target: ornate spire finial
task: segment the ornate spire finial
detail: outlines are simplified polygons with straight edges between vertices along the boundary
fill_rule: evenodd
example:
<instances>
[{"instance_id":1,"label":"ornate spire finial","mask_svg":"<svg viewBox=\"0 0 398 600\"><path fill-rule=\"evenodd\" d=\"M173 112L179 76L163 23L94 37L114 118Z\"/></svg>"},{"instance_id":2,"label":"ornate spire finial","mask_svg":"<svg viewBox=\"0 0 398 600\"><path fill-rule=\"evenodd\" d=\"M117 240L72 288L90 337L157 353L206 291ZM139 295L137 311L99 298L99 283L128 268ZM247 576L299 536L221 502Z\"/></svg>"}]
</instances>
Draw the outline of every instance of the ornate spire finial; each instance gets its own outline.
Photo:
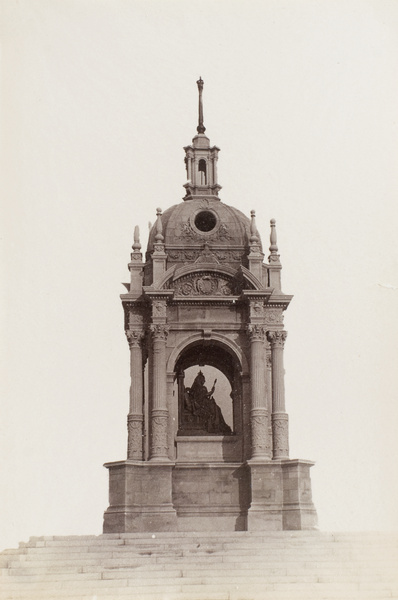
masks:
<instances>
[{"instance_id":1,"label":"ornate spire finial","mask_svg":"<svg viewBox=\"0 0 398 600\"><path fill-rule=\"evenodd\" d=\"M161 217L162 213L162 209L161 208L157 208L157 212L156 231L155 239L158 243L162 243L164 239L164 237L162 233L163 231L163 227Z\"/></svg>"},{"instance_id":2,"label":"ornate spire finial","mask_svg":"<svg viewBox=\"0 0 398 600\"><path fill-rule=\"evenodd\" d=\"M259 240L258 233L256 225L255 216L255 210L251 210L251 215L250 234L251 232L250 240L251 244L257 244Z\"/></svg>"},{"instance_id":3,"label":"ornate spire finial","mask_svg":"<svg viewBox=\"0 0 398 600\"><path fill-rule=\"evenodd\" d=\"M277 243L276 224L276 220L271 218L270 223L271 227L270 238L270 245L269 249L270 251L269 261L275 262L279 262L278 248Z\"/></svg>"},{"instance_id":4,"label":"ornate spire finial","mask_svg":"<svg viewBox=\"0 0 398 600\"><path fill-rule=\"evenodd\" d=\"M134 242L132 248L135 253L139 252L141 250L140 237L139 226L135 226L134 233Z\"/></svg>"},{"instance_id":5,"label":"ornate spire finial","mask_svg":"<svg viewBox=\"0 0 398 600\"><path fill-rule=\"evenodd\" d=\"M200 134L204 134L204 133L206 129L204 126L203 119L203 108L202 95L204 80L203 82L201 76L197 82L199 93L199 119L198 123L197 132Z\"/></svg>"}]
</instances>

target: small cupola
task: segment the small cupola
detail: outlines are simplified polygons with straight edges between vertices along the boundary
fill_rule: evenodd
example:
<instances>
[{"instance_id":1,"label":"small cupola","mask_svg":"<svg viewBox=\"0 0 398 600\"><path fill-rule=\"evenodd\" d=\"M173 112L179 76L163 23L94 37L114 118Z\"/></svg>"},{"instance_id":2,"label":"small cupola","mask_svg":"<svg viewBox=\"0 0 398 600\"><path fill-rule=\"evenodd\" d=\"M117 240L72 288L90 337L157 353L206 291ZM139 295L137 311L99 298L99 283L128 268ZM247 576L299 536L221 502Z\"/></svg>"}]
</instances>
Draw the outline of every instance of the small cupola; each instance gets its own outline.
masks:
<instances>
[{"instance_id":1,"label":"small cupola","mask_svg":"<svg viewBox=\"0 0 398 600\"><path fill-rule=\"evenodd\" d=\"M202 99L204 81L200 77L197 82L199 94L199 104L197 134L193 139L191 145L184 148L186 154L185 158L185 162L187 173L187 182L184 186L186 193L184 200L190 200L202 197L207 198L218 199L218 192L221 188L217 180L217 164L219 148L216 146L211 147L209 138L205 134L205 129L203 115L203 97Z\"/></svg>"}]
</instances>

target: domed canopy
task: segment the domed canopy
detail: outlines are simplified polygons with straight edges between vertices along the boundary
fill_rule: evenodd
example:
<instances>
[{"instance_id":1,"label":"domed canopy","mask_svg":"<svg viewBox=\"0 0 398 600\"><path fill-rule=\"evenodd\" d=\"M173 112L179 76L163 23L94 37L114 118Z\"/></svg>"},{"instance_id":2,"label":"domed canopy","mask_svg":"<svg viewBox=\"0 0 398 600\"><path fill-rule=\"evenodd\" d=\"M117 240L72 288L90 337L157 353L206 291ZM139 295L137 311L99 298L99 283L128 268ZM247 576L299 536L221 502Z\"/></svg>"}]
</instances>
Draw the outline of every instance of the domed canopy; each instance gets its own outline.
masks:
<instances>
[{"instance_id":1,"label":"domed canopy","mask_svg":"<svg viewBox=\"0 0 398 600\"><path fill-rule=\"evenodd\" d=\"M209 264L227 265L237 273L241 266L246 268L265 286L269 285L268 269L263 262L264 256L260 239L256 226L254 210L250 218L237 209L221 202L218 194L221 188L218 182L217 166L219 147L210 145L210 140L204 133L202 96L203 82L200 78L198 83L199 95L199 115L198 132L192 140L192 144L185 147L185 162L187 181L184 186L186 193L182 202L169 208L162 214L161 209L157 209L157 220L150 231L143 276L144 286L152 286L162 279L164 273L174 267L178 269L190 265ZM273 261L279 265L276 244L272 246ZM138 260L138 255L135 248L132 260Z\"/></svg>"},{"instance_id":2,"label":"domed canopy","mask_svg":"<svg viewBox=\"0 0 398 600\"><path fill-rule=\"evenodd\" d=\"M162 232L165 249L171 259L173 258L173 250L188 249L202 249L205 244L210 248L218 249L229 248L244 254L249 253L250 229L250 219L237 209L227 205L219 200L199 199L193 199L171 207L161 216ZM157 223L152 227L149 237L147 252L151 253L156 243L156 237L158 225Z\"/></svg>"}]
</instances>

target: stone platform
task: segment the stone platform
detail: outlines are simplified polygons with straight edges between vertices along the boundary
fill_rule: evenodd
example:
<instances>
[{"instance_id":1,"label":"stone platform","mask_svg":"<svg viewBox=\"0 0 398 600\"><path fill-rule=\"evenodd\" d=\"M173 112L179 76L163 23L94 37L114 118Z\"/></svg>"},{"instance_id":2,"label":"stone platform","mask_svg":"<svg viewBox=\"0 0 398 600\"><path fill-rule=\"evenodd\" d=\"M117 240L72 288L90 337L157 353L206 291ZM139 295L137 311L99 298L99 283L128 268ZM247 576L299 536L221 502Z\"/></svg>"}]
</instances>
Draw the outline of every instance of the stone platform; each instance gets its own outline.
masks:
<instances>
[{"instance_id":1,"label":"stone platform","mask_svg":"<svg viewBox=\"0 0 398 600\"><path fill-rule=\"evenodd\" d=\"M205 437L192 443L183 439L180 459L175 462L137 462L129 460L105 464L109 471L109 496L110 504L104 515L104 533L127 533L151 531L232 531L312 530L316 528L317 516L312 500L310 475L311 461L291 460L228 462L220 455L217 460L194 462L196 444L208 445L210 453L213 445L223 446L218 442ZM226 453L232 453L236 443L232 436L225 441Z\"/></svg>"},{"instance_id":2,"label":"stone platform","mask_svg":"<svg viewBox=\"0 0 398 600\"><path fill-rule=\"evenodd\" d=\"M122 598L133 600L297 600L385 600L398 597L398 534L294 532L276 532L152 533L64 537L56 536L33 538L27 543L21 543L18 549L5 551L0 554L0 600L52 600L64 598L70 600L114 600Z\"/></svg>"}]
</instances>

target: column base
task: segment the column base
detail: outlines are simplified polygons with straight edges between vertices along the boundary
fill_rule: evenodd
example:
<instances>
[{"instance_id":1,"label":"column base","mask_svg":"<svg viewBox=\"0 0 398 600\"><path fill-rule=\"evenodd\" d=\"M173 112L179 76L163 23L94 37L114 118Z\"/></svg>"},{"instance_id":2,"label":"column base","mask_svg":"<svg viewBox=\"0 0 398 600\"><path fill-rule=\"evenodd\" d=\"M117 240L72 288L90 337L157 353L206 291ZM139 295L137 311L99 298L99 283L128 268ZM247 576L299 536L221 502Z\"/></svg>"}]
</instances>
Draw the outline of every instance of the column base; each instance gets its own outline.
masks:
<instances>
[{"instance_id":1,"label":"column base","mask_svg":"<svg viewBox=\"0 0 398 600\"><path fill-rule=\"evenodd\" d=\"M175 510L172 503L172 470L175 463L148 463L128 461L117 462L104 464L109 470L109 493L110 505L104 514L103 533L139 532L154 531L177 531L177 519Z\"/></svg>"}]
</instances>

